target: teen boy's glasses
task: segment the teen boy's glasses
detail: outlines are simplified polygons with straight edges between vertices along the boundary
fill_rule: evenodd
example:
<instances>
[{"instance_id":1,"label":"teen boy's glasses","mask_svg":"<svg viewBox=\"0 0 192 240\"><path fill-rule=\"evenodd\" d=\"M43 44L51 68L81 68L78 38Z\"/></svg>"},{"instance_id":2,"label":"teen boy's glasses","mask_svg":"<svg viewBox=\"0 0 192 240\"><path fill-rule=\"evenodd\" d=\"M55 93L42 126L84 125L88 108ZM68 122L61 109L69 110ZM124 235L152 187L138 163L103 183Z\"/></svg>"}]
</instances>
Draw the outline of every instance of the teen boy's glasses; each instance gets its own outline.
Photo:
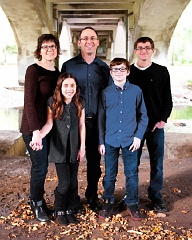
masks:
<instances>
[{"instance_id":1,"label":"teen boy's glasses","mask_svg":"<svg viewBox=\"0 0 192 240\"><path fill-rule=\"evenodd\" d=\"M141 50L149 51L153 48L148 46L147 46L145 47L139 47L135 49L138 51L143 51Z\"/></svg>"},{"instance_id":2,"label":"teen boy's glasses","mask_svg":"<svg viewBox=\"0 0 192 240\"><path fill-rule=\"evenodd\" d=\"M114 72L119 72L117 71L126 72L127 70L127 68L111 68L111 71Z\"/></svg>"},{"instance_id":3,"label":"teen boy's glasses","mask_svg":"<svg viewBox=\"0 0 192 240\"><path fill-rule=\"evenodd\" d=\"M43 51L48 51L48 49L55 50L57 49L57 46L55 45L49 45L51 46L47 45L43 45L42 47L41 45L41 49L45 50Z\"/></svg>"}]
</instances>

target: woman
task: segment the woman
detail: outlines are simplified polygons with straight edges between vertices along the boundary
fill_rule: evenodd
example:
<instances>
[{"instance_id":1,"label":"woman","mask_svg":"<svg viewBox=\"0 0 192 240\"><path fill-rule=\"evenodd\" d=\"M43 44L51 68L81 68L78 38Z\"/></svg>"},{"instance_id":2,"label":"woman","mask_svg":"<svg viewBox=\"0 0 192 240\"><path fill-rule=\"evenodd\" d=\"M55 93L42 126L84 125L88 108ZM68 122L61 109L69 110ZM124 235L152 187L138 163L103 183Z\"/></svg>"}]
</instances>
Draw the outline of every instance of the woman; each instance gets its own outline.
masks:
<instances>
[{"instance_id":1,"label":"woman","mask_svg":"<svg viewBox=\"0 0 192 240\"><path fill-rule=\"evenodd\" d=\"M58 39L52 34L43 34L38 38L37 47L33 55L38 59L38 62L29 66L26 71L25 80L24 103L24 107L21 126L20 130L22 134L25 143L30 155L31 163L30 193L30 200L31 208L34 214L34 216L37 220L45 222L49 220L46 204L43 198L44 190L44 184L47 172L48 166L48 160L47 137L42 139L39 131L43 126L46 122L47 112L47 101L49 97L53 95L57 80L60 74L59 70L55 66L55 61L59 55L60 47ZM29 145L30 142L32 142L32 146L36 146L36 150L37 149L41 151L34 151Z\"/></svg>"}]
</instances>

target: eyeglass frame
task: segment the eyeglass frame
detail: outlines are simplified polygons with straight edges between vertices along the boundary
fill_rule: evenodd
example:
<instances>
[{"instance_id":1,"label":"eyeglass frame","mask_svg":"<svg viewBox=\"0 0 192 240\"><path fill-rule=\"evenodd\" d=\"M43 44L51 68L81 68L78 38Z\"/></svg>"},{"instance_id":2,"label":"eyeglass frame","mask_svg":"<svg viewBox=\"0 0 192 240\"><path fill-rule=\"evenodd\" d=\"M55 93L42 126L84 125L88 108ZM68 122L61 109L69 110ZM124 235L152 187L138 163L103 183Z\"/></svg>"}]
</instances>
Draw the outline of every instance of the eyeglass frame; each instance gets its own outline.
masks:
<instances>
[{"instance_id":1,"label":"eyeglass frame","mask_svg":"<svg viewBox=\"0 0 192 240\"><path fill-rule=\"evenodd\" d=\"M43 51L48 51L49 49L54 50L58 49L57 48L57 46L55 45L49 45L51 46L47 45L43 45L42 47L41 45L41 49L45 50Z\"/></svg>"},{"instance_id":2,"label":"eyeglass frame","mask_svg":"<svg viewBox=\"0 0 192 240\"><path fill-rule=\"evenodd\" d=\"M153 48L149 46L145 46L147 47L139 47L134 49L137 51L142 51L143 50L148 51L153 50Z\"/></svg>"},{"instance_id":3,"label":"eyeglass frame","mask_svg":"<svg viewBox=\"0 0 192 240\"><path fill-rule=\"evenodd\" d=\"M126 68L111 68L109 69L113 72L119 72L117 71L123 72L125 72L129 69ZM123 71L121 70L123 69Z\"/></svg>"},{"instance_id":4,"label":"eyeglass frame","mask_svg":"<svg viewBox=\"0 0 192 240\"><path fill-rule=\"evenodd\" d=\"M96 37L92 37L88 38L89 37L82 37L84 38L79 38L79 41L89 41L87 40L95 41L100 40Z\"/></svg>"}]
</instances>

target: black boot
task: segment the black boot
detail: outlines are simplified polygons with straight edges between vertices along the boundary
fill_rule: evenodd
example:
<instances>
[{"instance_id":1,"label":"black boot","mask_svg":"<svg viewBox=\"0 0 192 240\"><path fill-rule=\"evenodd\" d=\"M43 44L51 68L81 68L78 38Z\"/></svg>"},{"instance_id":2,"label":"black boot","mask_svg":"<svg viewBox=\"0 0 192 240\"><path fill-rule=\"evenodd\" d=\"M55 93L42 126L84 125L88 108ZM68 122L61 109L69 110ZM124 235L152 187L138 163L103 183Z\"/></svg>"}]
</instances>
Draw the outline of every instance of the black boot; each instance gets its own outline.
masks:
<instances>
[{"instance_id":1,"label":"black boot","mask_svg":"<svg viewBox=\"0 0 192 240\"><path fill-rule=\"evenodd\" d=\"M49 221L49 217L48 217L46 212L44 208L43 207L43 200L36 202L32 200L30 202L31 208L33 212L35 219L40 220L38 221L44 222Z\"/></svg>"},{"instance_id":2,"label":"black boot","mask_svg":"<svg viewBox=\"0 0 192 240\"><path fill-rule=\"evenodd\" d=\"M68 224L68 219L67 221L66 215L64 211L55 211L54 215L55 217L56 222L60 225L62 225L67 226Z\"/></svg>"},{"instance_id":3,"label":"black boot","mask_svg":"<svg viewBox=\"0 0 192 240\"><path fill-rule=\"evenodd\" d=\"M46 214L52 219L54 216L54 211L55 213L54 209L49 208L47 205L45 200L43 198L43 206L42 204L44 211L45 209Z\"/></svg>"},{"instance_id":4,"label":"black boot","mask_svg":"<svg viewBox=\"0 0 192 240\"><path fill-rule=\"evenodd\" d=\"M54 214L56 222L61 225L66 225L64 226L68 225L68 221L66 217L65 209L66 201L66 194L60 194L57 190L56 188L54 192L55 196L55 212Z\"/></svg>"},{"instance_id":5,"label":"black boot","mask_svg":"<svg viewBox=\"0 0 192 240\"><path fill-rule=\"evenodd\" d=\"M66 212L66 216L69 223L76 224L80 222L77 220L73 210L67 210Z\"/></svg>"}]
</instances>

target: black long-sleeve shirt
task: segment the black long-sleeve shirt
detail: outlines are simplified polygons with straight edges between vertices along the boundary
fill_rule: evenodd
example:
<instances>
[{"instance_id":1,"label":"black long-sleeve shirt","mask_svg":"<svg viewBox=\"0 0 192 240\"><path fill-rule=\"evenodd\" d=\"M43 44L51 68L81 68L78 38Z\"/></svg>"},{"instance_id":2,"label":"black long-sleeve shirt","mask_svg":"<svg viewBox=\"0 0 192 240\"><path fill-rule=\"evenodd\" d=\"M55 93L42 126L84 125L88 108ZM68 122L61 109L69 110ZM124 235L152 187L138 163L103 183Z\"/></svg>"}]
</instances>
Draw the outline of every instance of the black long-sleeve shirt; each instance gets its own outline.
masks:
<instances>
[{"instance_id":1,"label":"black long-sleeve shirt","mask_svg":"<svg viewBox=\"0 0 192 240\"><path fill-rule=\"evenodd\" d=\"M49 97L53 95L54 90L56 86L57 80L60 74L59 70L55 67L55 71L51 71L44 68L35 63L29 66L26 71L25 80L24 104L24 107L21 126L20 132L29 135L35 130L41 129L46 122L47 114L47 101Z\"/></svg>"},{"instance_id":2,"label":"black long-sleeve shirt","mask_svg":"<svg viewBox=\"0 0 192 240\"><path fill-rule=\"evenodd\" d=\"M170 82L170 76L168 71L166 67L164 66L159 65L153 62L151 66L144 70L141 70L137 68L134 64L131 65L131 69L129 77L128 75L129 82L139 86L142 89L146 107L149 120L149 128L153 128L156 123L162 120L162 121L166 122L170 115L173 107L171 91Z\"/></svg>"}]
</instances>

